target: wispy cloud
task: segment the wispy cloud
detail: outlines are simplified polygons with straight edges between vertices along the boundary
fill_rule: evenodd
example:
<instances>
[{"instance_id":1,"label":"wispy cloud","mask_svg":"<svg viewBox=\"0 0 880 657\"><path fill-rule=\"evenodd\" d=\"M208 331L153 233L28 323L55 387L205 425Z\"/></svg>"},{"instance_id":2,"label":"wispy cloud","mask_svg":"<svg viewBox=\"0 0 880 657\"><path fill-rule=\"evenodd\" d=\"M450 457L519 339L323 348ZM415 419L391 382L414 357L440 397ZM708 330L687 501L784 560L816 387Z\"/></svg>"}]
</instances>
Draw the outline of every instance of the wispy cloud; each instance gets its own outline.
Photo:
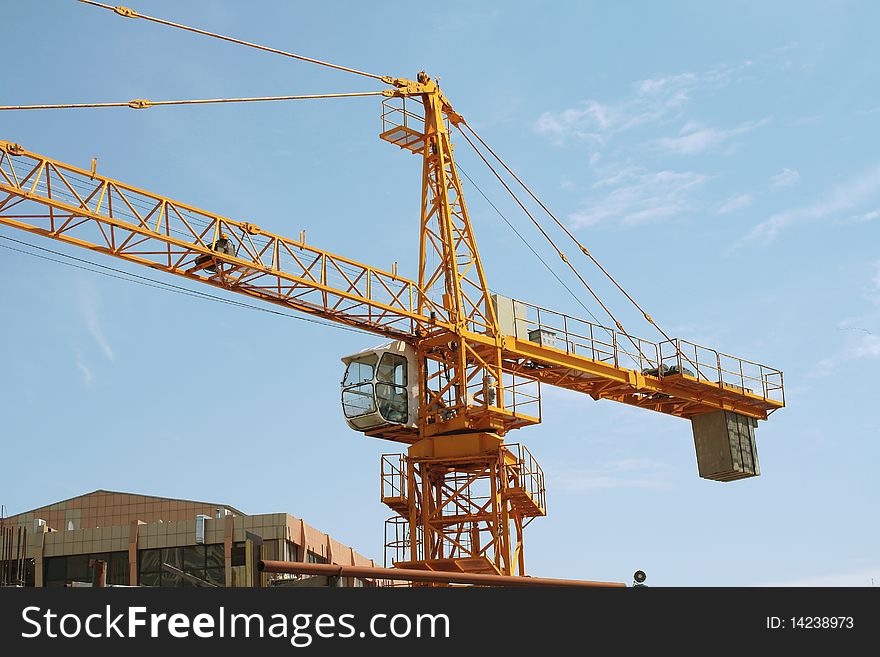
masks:
<instances>
[{"instance_id":1,"label":"wispy cloud","mask_svg":"<svg viewBox=\"0 0 880 657\"><path fill-rule=\"evenodd\" d=\"M880 317L875 310L858 317L850 317L839 321L836 328L840 331L847 332L847 343L833 354L818 361L806 375L806 380L814 380L824 378L832 375L843 365L852 361L862 361L880 358L880 334L870 330ZM880 269L880 260L871 263L872 272L868 281L869 287L867 298L876 305L880 305Z\"/></svg>"},{"instance_id":2,"label":"wispy cloud","mask_svg":"<svg viewBox=\"0 0 880 657\"><path fill-rule=\"evenodd\" d=\"M741 138L769 122L769 118L748 120L732 126L721 127L704 125L688 119L687 113L693 98L753 77L755 60L744 60L734 64L652 77L633 82L627 93L615 99L588 98L570 107L542 112L533 124L534 129L559 146L586 145L590 171L597 180L568 218L574 228L612 222L627 226L691 214L695 211L714 207L723 214L733 212L755 202L757 191L731 200L732 205L700 202L705 182L714 177L689 167L645 166L660 150L681 155L694 155L715 150L730 152L736 148ZM780 57L795 45L775 49L756 58L763 65ZM579 183L577 189L589 189Z\"/></svg>"},{"instance_id":3,"label":"wispy cloud","mask_svg":"<svg viewBox=\"0 0 880 657\"><path fill-rule=\"evenodd\" d=\"M744 135L769 122L768 118L755 121L747 121L733 128L723 129L708 127L696 122L690 121L681 129L678 136L662 138L656 142L660 148L669 152L680 155L694 155L719 148L730 143L736 137Z\"/></svg>"},{"instance_id":4,"label":"wispy cloud","mask_svg":"<svg viewBox=\"0 0 880 657\"><path fill-rule=\"evenodd\" d=\"M77 351L75 361L76 365L83 377L83 382L86 386L90 386L94 381L94 376L91 369L83 358L81 353Z\"/></svg>"},{"instance_id":5,"label":"wispy cloud","mask_svg":"<svg viewBox=\"0 0 880 657\"><path fill-rule=\"evenodd\" d=\"M693 73L684 73L675 75L642 80L634 84L634 86L639 96L654 96L671 93L675 96L681 97L682 90L686 90L694 86L698 81L698 76Z\"/></svg>"},{"instance_id":6,"label":"wispy cloud","mask_svg":"<svg viewBox=\"0 0 880 657\"><path fill-rule=\"evenodd\" d=\"M880 208L875 210L869 211L864 213L858 214L849 218L849 222L858 223L864 223L880 219Z\"/></svg>"},{"instance_id":7,"label":"wispy cloud","mask_svg":"<svg viewBox=\"0 0 880 657\"><path fill-rule=\"evenodd\" d=\"M114 353L100 325L97 315L86 318L89 331L98 344L107 359L111 361L115 359Z\"/></svg>"},{"instance_id":8,"label":"wispy cloud","mask_svg":"<svg viewBox=\"0 0 880 657\"><path fill-rule=\"evenodd\" d=\"M750 193L744 193L733 195L722 201L715 213L721 215L734 213L751 206L758 199L767 192L760 190L756 190ZM797 184L800 178L800 174L795 170L784 168L780 173L771 177L770 182L770 188L778 188L789 187Z\"/></svg>"},{"instance_id":9,"label":"wispy cloud","mask_svg":"<svg viewBox=\"0 0 880 657\"><path fill-rule=\"evenodd\" d=\"M880 106L867 109L860 109L853 112L858 115L867 115L876 113L880 113Z\"/></svg>"},{"instance_id":10,"label":"wispy cloud","mask_svg":"<svg viewBox=\"0 0 880 657\"><path fill-rule=\"evenodd\" d=\"M880 335L876 335L865 328L852 326L853 327L841 327L841 330L853 331L847 345L833 354L817 362L807 374L805 378L809 380L821 379L831 376L842 366L853 361L863 361L880 358Z\"/></svg>"},{"instance_id":11,"label":"wispy cloud","mask_svg":"<svg viewBox=\"0 0 880 657\"><path fill-rule=\"evenodd\" d=\"M615 220L625 225L635 225L663 218L680 215L693 209L694 205L692 192L708 180L708 176L692 171L650 171L640 167L628 166L616 170L610 169L592 186L599 196L583 201L582 207L568 217L574 227L595 225L606 221Z\"/></svg>"},{"instance_id":12,"label":"wispy cloud","mask_svg":"<svg viewBox=\"0 0 880 657\"><path fill-rule=\"evenodd\" d=\"M615 135L649 124L665 124L680 117L686 105L698 94L706 91L722 89L734 82L748 77L755 64L753 60L747 59L731 65L726 64L702 71L689 71L640 80L633 83L629 94L615 101L604 101L593 98L584 100L569 108L543 112L534 123L534 129L540 134L546 135L557 145L588 141L595 148L604 147ZM738 127L726 130L703 128L701 134L694 135L679 143L674 142L669 146L687 149L696 148L699 142L713 143L726 140L736 134L726 134L742 129ZM762 56L761 60L778 58L784 50L777 49Z\"/></svg>"},{"instance_id":13,"label":"wispy cloud","mask_svg":"<svg viewBox=\"0 0 880 657\"><path fill-rule=\"evenodd\" d=\"M99 300L96 290L81 283L78 288L78 308L85 321L86 327L104 355L112 363L115 359L115 354L102 328L99 313Z\"/></svg>"},{"instance_id":14,"label":"wispy cloud","mask_svg":"<svg viewBox=\"0 0 880 657\"><path fill-rule=\"evenodd\" d=\"M862 172L843 184L837 186L824 196L811 204L787 210L773 215L753 228L743 239L741 243L756 243L762 245L767 245L774 241L780 232L796 224L832 218L840 213L854 210L871 200L880 193L880 164Z\"/></svg>"},{"instance_id":15,"label":"wispy cloud","mask_svg":"<svg viewBox=\"0 0 880 657\"><path fill-rule=\"evenodd\" d=\"M754 202L754 195L750 194L740 194L729 197L722 202L716 211L717 214L722 215L731 214L748 207Z\"/></svg>"},{"instance_id":16,"label":"wispy cloud","mask_svg":"<svg viewBox=\"0 0 880 657\"><path fill-rule=\"evenodd\" d=\"M591 492L601 490L623 488L631 488L661 490L670 488L673 480L673 473L667 464L648 459L626 459L611 461L595 468L583 469L554 469L552 473L552 481L557 488L570 492Z\"/></svg>"},{"instance_id":17,"label":"wispy cloud","mask_svg":"<svg viewBox=\"0 0 880 657\"><path fill-rule=\"evenodd\" d=\"M781 172L771 177L770 182L771 182L771 186L779 188L784 187L789 187L797 184L800 179L799 171L787 168L784 168Z\"/></svg>"},{"instance_id":18,"label":"wispy cloud","mask_svg":"<svg viewBox=\"0 0 880 657\"><path fill-rule=\"evenodd\" d=\"M590 142L597 147L604 146L610 138L617 134L645 124L658 121L677 111L689 98L690 90L698 83L699 77L691 72L677 75L634 82L634 94L615 103L604 103L594 99L584 100L572 107L558 111L546 111L539 116L534 125L536 132L549 136L555 144L564 144L573 140Z\"/></svg>"},{"instance_id":19,"label":"wispy cloud","mask_svg":"<svg viewBox=\"0 0 880 657\"><path fill-rule=\"evenodd\" d=\"M866 334L861 337L860 341L849 350L849 354L852 359L873 358L880 358L880 336L872 334Z\"/></svg>"},{"instance_id":20,"label":"wispy cloud","mask_svg":"<svg viewBox=\"0 0 880 657\"><path fill-rule=\"evenodd\" d=\"M822 115L808 115L791 120L788 125L796 127L802 127L812 125L816 123L822 119Z\"/></svg>"}]
</instances>

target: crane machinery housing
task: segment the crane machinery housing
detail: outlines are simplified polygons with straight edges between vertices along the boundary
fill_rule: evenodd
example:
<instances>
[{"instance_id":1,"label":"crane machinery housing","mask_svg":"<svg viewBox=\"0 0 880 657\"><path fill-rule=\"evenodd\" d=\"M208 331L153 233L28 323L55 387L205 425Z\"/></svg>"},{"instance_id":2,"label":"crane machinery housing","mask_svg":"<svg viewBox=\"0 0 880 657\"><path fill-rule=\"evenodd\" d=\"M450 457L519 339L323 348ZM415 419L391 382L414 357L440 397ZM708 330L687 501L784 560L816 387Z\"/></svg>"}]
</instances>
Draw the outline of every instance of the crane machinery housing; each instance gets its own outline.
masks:
<instances>
[{"instance_id":1,"label":"crane machinery housing","mask_svg":"<svg viewBox=\"0 0 880 657\"><path fill-rule=\"evenodd\" d=\"M403 444L407 452L381 458L381 499L395 514L386 523L386 558L401 568L503 575L526 575L523 530L533 519L546 515L544 474L526 446L506 440L511 431L541 422L541 385L550 385L692 421L700 477L728 481L759 474L755 440L756 424L784 405L783 374L778 370L667 335L452 106L435 80L422 71L415 80L372 74L146 16L129 9L80 0L116 13L263 50L377 80L386 86L381 91L302 96L52 105L4 106L3 110L103 107L147 108L160 105L295 100L373 96L382 97L382 139L419 157L422 171L418 277L412 279L340 256L297 239L280 236L250 221L233 220L104 176L95 169L80 168L33 152L12 141L0 141L0 224L381 336L389 342L343 358L342 409L347 425L372 437ZM490 292L453 155L451 131L459 133L485 163L611 320L607 326ZM518 184L575 246L586 262L595 264L663 337L658 342L639 338L627 331L512 188Z\"/></svg>"}]
</instances>

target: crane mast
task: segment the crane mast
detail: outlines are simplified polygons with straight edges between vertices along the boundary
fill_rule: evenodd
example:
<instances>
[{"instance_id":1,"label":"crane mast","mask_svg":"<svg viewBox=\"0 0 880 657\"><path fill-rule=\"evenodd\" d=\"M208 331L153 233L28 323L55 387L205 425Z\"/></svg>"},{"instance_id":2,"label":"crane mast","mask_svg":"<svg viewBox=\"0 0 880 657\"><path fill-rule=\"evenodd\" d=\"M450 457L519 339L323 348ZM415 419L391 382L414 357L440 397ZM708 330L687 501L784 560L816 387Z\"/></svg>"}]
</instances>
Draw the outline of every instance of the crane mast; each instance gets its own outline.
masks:
<instances>
[{"instance_id":1,"label":"crane mast","mask_svg":"<svg viewBox=\"0 0 880 657\"><path fill-rule=\"evenodd\" d=\"M614 329L490 293L454 160L450 129L467 125L434 81L422 71L415 80L379 76L268 48L273 52L380 80L391 88L378 92L224 100L111 103L78 107L125 106L141 109L160 104L382 95L382 139L422 158L418 280L360 263L306 243L304 233L297 240L275 234L251 222L227 218L98 174L94 161L90 171L31 152L13 142L0 140L0 224L365 331L394 341L392 363L412 355L418 411L412 421L390 421L357 429L369 435L407 445L406 454L385 454L381 461L381 500L396 514L386 522L386 555L396 567L525 576L523 528L547 512L543 471L523 444L505 442L509 431L541 422L540 385L547 384L691 420L700 459L700 436L716 432L719 420L754 443L753 425L784 405L781 371L675 338L653 343L630 335L617 321ZM140 18L261 49L267 48L142 15L126 8L90 2L128 18ZM700 475L725 480L757 474L755 467L741 467ZM372 353L369 380L378 382L379 357ZM405 366L396 385L401 391L408 385ZM355 382L354 388L367 386L373 404L373 383ZM344 359L350 368L361 363L355 356Z\"/></svg>"},{"instance_id":2,"label":"crane mast","mask_svg":"<svg viewBox=\"0 0 880 657\"><path fill-rule=\"evenodd\" d=\"M424 301L440 289L446 328L426 334L416 343L420 381L419 438L403 456L383 458L383 501L398 514L386 524L386 538L393 564L404 567L524 576L523 528L532 518L545 515L543 474L525 447L504 445L503 436L511 428L540 420L506 410L499 327L453 157L448 123L461 121L434 81L422 71L416 81L395 80L401 102L400 112L385 111L382 138L422 157L422 183L418 285ZM422 116L407 112L405 98L415 96L421 98ZM468 338L476 333L485 339L479 343Z\"/></svg>"}]
</instances>

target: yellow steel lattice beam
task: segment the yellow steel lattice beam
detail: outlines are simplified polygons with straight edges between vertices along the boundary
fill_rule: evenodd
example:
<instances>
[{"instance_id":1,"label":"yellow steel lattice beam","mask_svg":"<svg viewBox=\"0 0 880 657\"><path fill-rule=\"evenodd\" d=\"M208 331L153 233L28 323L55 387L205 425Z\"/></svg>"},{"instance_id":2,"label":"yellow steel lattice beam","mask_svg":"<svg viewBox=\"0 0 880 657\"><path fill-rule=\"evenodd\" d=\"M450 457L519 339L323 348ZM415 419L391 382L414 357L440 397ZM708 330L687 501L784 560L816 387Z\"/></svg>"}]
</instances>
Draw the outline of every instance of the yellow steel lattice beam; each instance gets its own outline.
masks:
<instances>
[{"instance_id":1,"label":"yellow steel lattice beam","mask_svg":"<svg viewBox=\"0 0 880 657\"><path fill-rule=\"evenodd\" d=\"M420 295L414 281L263 230L254 224L233 220L28 151L11 142L0 142L0 224L13 227L297 310L390 337L412 339L418 327L429 323L417 310ZM223 250L217 248L223 239Z\"/></svg>"}]
</instances>

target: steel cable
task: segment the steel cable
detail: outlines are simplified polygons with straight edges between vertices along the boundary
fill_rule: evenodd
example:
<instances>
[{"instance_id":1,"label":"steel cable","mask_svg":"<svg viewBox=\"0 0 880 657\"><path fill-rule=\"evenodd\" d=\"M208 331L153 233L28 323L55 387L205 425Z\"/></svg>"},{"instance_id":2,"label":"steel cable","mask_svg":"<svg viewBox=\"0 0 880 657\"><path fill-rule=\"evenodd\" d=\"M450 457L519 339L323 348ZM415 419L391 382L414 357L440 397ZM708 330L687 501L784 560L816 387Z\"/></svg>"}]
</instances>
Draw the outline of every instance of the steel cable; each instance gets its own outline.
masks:
<instances>
[{"instance_id":1,"label":"steel cable","mask_svg":"<svg viewBox=\"0 0 880 657\"><path fill-rule=\"evenodd\" d=\"M140 14L126 7L115 7L91 0L78 0L79 2L112 11L125 18L137 18L167 26L172 27L237 44L315 64L375 79L385 81L387 76L378 75L308 57L277 49L192 27L153 17Z\"/></svg>"}]
</instances>

